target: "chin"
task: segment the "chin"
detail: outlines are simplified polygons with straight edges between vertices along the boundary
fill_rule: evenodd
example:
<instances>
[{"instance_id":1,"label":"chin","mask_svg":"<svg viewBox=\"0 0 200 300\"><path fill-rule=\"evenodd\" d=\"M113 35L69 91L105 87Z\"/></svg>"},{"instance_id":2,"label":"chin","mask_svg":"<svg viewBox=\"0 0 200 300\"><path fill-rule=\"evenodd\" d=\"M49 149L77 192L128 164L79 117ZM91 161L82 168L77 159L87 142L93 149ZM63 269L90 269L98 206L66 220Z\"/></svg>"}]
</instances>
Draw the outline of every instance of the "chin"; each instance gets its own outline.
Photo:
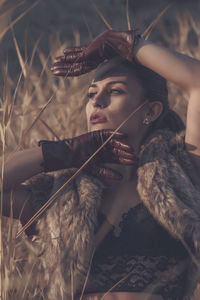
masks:
<instances>
[{"instance_id":1,"label":"chin","mask_svg":"<svg viewBox=\"0 0 200 300\"><path fill-rule=\"evenodd\" d=\"M101 130L107 129L114 130L114 128L113 127L108 125L109 124L94 124L96 125L88 126L88 131L92 131Z\"/></svg>"}]
</instances>

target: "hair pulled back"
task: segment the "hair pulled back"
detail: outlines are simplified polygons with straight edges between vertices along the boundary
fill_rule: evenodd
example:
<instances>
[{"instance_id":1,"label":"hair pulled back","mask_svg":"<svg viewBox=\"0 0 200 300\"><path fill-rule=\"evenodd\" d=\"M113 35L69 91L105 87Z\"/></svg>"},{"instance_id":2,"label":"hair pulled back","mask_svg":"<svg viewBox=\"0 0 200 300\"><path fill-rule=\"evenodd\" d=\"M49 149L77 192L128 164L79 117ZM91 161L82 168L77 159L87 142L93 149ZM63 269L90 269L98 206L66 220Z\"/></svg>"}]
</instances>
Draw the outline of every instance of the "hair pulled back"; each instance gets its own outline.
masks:
<instances>
[{"instance_id":1,"label":"hair pulled back","mask_svg":"<svg viewBox=\"0 0 200 300\"><path fill-rule=\"evenodd\" d=\"M167 83L165 79L161 76L155 72L147 68L136 62L132 63L120 57L115 58L107 61L100 65L97 69L96 73L94 77L94 81L98 81L103 79L111 75L119 75L120 73L127 72L137 80L141 85L143 89L143 101L147 101L152 102L157 101L161 102L163 106L163 110L159 118L152 123L147 134L151 133L157 129L164 129L169 130L175 133L182 131L186 127L178 114L169 108Z\"/></svg>"}]
</instances>

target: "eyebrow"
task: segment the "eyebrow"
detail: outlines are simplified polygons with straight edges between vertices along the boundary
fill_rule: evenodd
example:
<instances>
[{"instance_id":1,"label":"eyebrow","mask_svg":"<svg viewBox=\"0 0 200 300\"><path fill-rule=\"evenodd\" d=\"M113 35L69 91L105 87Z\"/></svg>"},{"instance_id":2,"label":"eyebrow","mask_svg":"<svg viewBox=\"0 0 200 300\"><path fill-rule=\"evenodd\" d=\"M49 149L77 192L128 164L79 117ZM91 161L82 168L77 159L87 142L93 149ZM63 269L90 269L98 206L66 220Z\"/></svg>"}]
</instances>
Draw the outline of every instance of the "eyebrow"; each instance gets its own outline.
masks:
<instances>
[{"instance_id":1,"label":"eyebrow","mask_svg":"<svg viewBox=\"0 0 200 300\"><path fill-rule=\"evenodd\" d=\"M120 83L126 85L127 85L127 82L125 81L115 80L117 81L112 81L106 84L106 86L108 86L114 84ZM98 86L94 83L92 83L89 87L89 88L93 87L97 87Z\"/></svg>"}]
</instances>

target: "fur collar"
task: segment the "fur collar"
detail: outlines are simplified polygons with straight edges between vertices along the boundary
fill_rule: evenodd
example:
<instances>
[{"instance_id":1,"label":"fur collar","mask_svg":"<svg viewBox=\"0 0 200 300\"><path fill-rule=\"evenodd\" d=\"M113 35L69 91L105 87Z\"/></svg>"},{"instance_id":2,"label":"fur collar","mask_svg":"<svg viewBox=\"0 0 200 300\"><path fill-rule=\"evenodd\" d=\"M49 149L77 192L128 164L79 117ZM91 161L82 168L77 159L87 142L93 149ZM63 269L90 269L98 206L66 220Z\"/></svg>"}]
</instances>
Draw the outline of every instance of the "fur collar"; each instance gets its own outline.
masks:
<instances>
[{"instance_id":1,"label":"fur collar","mask_svg":"<svg viewBox=\"0 0 200 300\"><path fill-rule=\"evenodd\" d=\"M189 269L189 278L185 293L185 299L189 299L199 279L200 247L200 186L198 185L197 174L194 166L192 163L189 155L185 149L184 138L184 132L175 136L172 132L160 130L150 137L141 148L140 157L140 164L138 170L138 182L137 189L142 201L155 218L176 238L180 240L188 251L191 258L191 265Z\"/></svg>"},{"instance_id":2,"label":"fur collar","mask_svg":"<svg viewBox=\"0 0 200 300\"><path fill-rule=\"evenodd\" d=\"M56 299L73 299L72 295L81 290L86 279L90 263L94 250L94 231L97 224L97 213L101 202L104 185L97 179L89 177L84 174L80 174L73 181L58 197L52 206L46 212L38 222L39 236L37 240L37 245L39 245L41 253L40 258L43 267L46 284L47 299L51 300ZM52 193L53 195L71 176L75 172L71 170L66 172L57 172L54 182Z\"/></svg>"},{"instance_id":3,"label":"fur collar","mask_svg":"<svg viewBox=\"0 0 200 300\"><path fill-rule=\"evenodd\" d=\"M189 156L184 147L184 133L176 135L171 132L161 130L156 132L146 140L141 149L139 157L138 180L137 189L142 201L156 219L176 238L181 240L191 255L190 279L190 283L187 287L184 300L188 300L192 293L199 279L198 265L200 257L200 190L196 181L197 176ZM39 242L44 250L40 257L45 273L45 278L47 283L47 299L61 299L71 297L71 294L81 289L84 283L89 267L90 261L94 248L94 230L97 223L97 213L101 200L104 187L99 180L80 174L66 189L58 198L53 205L38 222L38 228L40 232L39 238ZM73 174L69 172L61 175L57 175L54 181L53 193Z\"/></svg>"}]
</instances>

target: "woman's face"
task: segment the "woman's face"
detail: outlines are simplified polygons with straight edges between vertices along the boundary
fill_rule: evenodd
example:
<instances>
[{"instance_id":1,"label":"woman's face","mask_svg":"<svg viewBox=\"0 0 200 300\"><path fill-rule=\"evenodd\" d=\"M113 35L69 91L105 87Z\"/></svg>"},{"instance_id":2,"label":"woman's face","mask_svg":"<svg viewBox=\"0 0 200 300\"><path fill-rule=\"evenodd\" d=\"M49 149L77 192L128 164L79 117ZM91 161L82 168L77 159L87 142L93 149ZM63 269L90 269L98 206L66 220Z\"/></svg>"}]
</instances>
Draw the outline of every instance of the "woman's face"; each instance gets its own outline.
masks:
<instances>
[{"instance_id":1,"label":"woman's face","mask_svg":"<svg viewBox=\"0 0 200 300\"><path fill-rule=\"evenodd\" d=\"M142 88L138 81L133 77L125 73L120 75L112 75L101 80L92 82L89 88L88 95L88 102L86 108L87 121L88 127L88 131L91 131L105 129L116 129L130 114L133 111L142 104ZM141 131L142 127L144 127L143 122L145 115L144 109L142 107L120 130L120 131L128 134L129 136L134 137L139 133L143 133Z\"/></svg>"}]
</instances>

